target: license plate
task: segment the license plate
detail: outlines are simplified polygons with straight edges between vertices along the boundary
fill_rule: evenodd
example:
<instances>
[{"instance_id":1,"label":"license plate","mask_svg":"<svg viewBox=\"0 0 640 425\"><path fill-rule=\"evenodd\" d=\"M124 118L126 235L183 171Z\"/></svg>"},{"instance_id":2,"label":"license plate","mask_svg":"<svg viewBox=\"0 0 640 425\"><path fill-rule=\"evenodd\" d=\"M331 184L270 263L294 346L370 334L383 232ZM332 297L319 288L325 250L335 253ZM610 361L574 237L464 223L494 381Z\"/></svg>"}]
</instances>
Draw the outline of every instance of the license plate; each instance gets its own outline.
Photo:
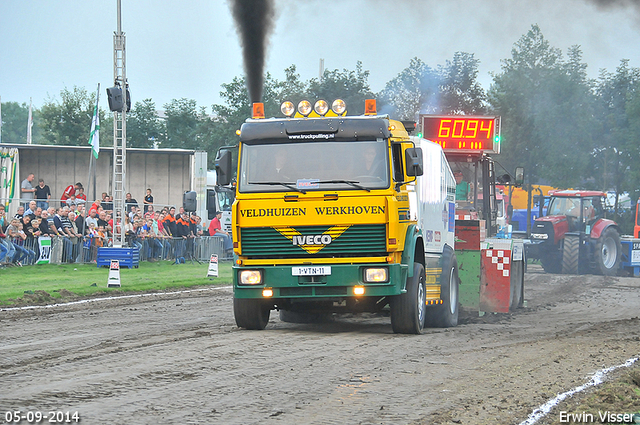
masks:
<instances>
[{"instance_id":1,"label":"license plate","mask_svg":"<svg viewBox=\"0 0 640 425\"><path fill-rule=\"evenodd\" d=\"M292 276L304 276L325 275L331 275L331 266L318 266L310 267L292 267Z\"/></svg>"}]
</instances>

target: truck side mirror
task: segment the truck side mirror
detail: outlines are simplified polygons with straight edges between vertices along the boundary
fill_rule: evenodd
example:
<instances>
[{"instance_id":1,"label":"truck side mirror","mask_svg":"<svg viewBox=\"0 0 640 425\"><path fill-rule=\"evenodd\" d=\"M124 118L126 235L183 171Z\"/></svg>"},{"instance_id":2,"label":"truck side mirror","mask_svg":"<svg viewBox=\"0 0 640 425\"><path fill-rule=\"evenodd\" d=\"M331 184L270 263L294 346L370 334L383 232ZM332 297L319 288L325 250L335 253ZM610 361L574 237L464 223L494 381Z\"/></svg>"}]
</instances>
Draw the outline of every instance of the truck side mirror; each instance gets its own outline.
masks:
<instances>
[{"instance_id":1,"label":"truck side mirror","mask_svg":"<svg viewBox=\"0 0 640 425\"><path fill-rule=\"evenodd\" d=\"M230 150L219 150L215 162L215 167L217 179L217 184L221 186L227 185L231 183L232 173L231 175L232 167L232 158Z\"/></svg>"},{"instance_id":2,"label":"truck side mirror","mask_svg":"<svg viewBox=\"0 0 640 425\"><path fill-rule=\"evenodd\" d=\"M515 171L515 186L519 187L523 185L524 183L524 168L522 167L517 167Z\"/></svg>"},{"instance_id":3,"label":"truck side mirror","mask_svg":"<svg viewBox=\"0 0 640 425\"><path fill-rule=\"evenodd\" d=\"M405 152L406 172L408 176L419 176L423 175L423 154L421 148L408 148Z\"/></svg>"}]
</instances>

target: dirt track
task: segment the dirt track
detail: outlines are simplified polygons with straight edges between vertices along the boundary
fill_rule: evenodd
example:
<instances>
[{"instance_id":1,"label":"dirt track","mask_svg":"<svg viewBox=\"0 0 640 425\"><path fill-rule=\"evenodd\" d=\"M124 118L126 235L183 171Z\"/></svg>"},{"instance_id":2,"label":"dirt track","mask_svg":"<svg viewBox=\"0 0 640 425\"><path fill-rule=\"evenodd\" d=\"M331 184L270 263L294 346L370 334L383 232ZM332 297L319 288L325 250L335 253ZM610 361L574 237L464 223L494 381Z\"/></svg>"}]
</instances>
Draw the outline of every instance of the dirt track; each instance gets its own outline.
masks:
<instances>
[{"instance_id":1,"label":"dirt track","mask_svg":"<svg viewBox=\"0 0 640 425\"><path fill-rule=\"evenodd\" d=\"M37 310L0 311L0 424L6 410L37 411L78 411L84 424L220 423L225 424L279 423L288 424L518 424L527 418L531 411L557 394L585 383L594 371L621 363L640 354L640 279L550 275L533 266L526 276L526 307L511 315L464 316L460 327L449 329L430 329L422 336L393 335L388 316L342 317L335 322L321 325L299 325L280 322L275 312L266 331L237 330L233 318L231 289L226 289L99 302Z\"/></svg>"}]
</instances>

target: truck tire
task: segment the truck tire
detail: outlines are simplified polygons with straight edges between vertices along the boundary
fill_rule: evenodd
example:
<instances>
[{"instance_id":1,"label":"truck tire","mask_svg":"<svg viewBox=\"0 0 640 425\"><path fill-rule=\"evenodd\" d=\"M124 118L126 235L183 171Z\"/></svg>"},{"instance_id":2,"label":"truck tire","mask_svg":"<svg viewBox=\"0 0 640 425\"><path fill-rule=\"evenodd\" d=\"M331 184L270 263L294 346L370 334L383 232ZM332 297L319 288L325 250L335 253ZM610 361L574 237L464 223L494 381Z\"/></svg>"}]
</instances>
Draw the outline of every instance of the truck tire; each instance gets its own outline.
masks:
<instances>
[{"instance_id":1,"label":"truck tire","mask_svg":"<svg viewBox=\"0 0 640 425\"><path fill-rule=\"evenodd\" d=\"M419 263L414 263L413 268L413 276L407 279L406 288L406 292L402 294L391 297L390 301L391 317L391 324L394 333L415 334L420 334L423 330L425 321L426 303L425 272L424 266Z\"/></svg>"},{"instance_id":2,"label":"truck tire","mask_svg":"<svg viewBox=\"0 0 640 425\"><path fill-rule=\"evenodd\" d=\"M595 255L596 269L601 275L612 276L616 275L620 266L622 249L619 235L616 229L612 227L610 227L605 230L596 243Z\"/></svg>"},{"instance_id":3,"label":"truck tire","mask_svg":"<svg viewBox=\"0 0 640 425\"><path fill-rule=\"evenodd\" d=\"M279 317L281 321L289 323L307 324L312 323L326 323L332 321L333 317L332 313L309 313L294 311L280 309L279 313Z\"/></svg>"},{"instance_id":4,"label":"truck tire","mask_svg":"<svg viewBox=\"0 0 640 425\"><path fill-rule=\"evenodd\" d=\"M234 297L234 314L236 323L238 327L253 330L263 330L267 326L269 319L271 306L261 299L243 299Z\"/></svg>"},{"instance_id":5,"label":"truck tire","mask_svg":"<svg viewBox=\"0 0 640 425\"><path fill-rule=\"evenodd\" d=\"M425 318L425 326L430 327L454 327L458 325L459 309L458 295L459 293L459 282L457 260L452 249L446 247L443 253L442 270L440 279L441 285L441 298L443 301L443 305L434 306L427 308Z\"/></svg>"},{"instance_id":6,"label":"truck tire","mask_svg":"<svg viewBox=\"0 0 640 425\"><path fill-rule=\"evenodd\" d=\"M578 274L579 270L580 238L576 235L568 235L564 237L563 245L562 268L562 274Z\"/></svg>"}]
</instances>

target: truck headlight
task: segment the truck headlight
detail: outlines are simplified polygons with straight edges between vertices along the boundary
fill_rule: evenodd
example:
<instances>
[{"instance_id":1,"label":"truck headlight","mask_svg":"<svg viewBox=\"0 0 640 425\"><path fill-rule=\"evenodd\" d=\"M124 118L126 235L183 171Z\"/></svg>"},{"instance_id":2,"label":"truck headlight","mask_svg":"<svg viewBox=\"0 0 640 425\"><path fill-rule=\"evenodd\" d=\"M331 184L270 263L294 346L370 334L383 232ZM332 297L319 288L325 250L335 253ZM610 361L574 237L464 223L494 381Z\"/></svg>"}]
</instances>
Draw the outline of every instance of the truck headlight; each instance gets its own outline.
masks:
<instances>
[{"instance_id":1,"label":"truck headlight","mask_svg":"<svg viewBox=\"0 0 640 425\"><path fill-rule=\"evenodd\" d=\"M240 283L244 285L258 285L262 284L262 272L259 270L242 270L240 273Z\"/></svg>"},{"instance_id":2,"label":"truck headlight","mask_svg":"<svg viewBox=\"0 0 640 425\"><path fill-rule=\"evenodd\" d=\"M369 283L381 283L388 282L389 280L388 268L384 267L378 267L374 268L373 267L369 268L364 268L364 282Z\"/></svg>"}]
</instances>

